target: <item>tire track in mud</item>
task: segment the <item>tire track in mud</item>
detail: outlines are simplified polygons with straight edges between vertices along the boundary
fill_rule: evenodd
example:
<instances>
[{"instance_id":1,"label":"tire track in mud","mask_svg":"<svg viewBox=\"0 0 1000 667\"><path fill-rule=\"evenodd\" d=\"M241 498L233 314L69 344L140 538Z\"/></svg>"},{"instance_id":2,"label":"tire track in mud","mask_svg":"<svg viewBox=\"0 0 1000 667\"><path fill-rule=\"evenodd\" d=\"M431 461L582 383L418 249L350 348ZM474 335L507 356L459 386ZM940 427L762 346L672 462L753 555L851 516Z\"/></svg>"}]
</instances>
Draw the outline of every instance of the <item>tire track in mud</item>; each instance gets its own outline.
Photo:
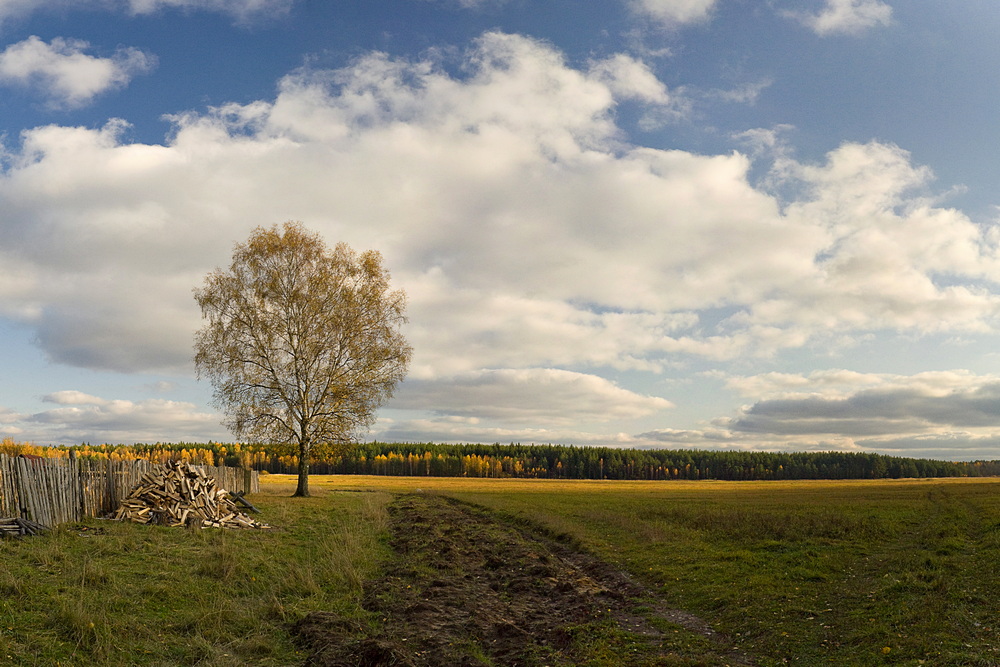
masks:
<instances>
[{"instance_id":1,"label":"tire track in mud","mask_svg":"<svg viewBox=\"0 0 1000 667\"><path fill-rule=\"evenodd\" d=\"M660 608L652 593L603 561L543 535L539 530L509 522L486 510L437 495L415 494L397 497L389 506L390 543L395 555L381 579L366 583L363 605L376 621L368 626L349 622L334 613L311 613L293 629L311 651L307 664L324 667L393 665L405 667L496 665L526 667L575 664L684 665L754 665L750 658L732 650L728 639L714 632L704 621L684 612ZM678 648L676 632L663 632L664 623L679 627L688 639L695 634L696 647Z\"/></svg>"}]
</instances>

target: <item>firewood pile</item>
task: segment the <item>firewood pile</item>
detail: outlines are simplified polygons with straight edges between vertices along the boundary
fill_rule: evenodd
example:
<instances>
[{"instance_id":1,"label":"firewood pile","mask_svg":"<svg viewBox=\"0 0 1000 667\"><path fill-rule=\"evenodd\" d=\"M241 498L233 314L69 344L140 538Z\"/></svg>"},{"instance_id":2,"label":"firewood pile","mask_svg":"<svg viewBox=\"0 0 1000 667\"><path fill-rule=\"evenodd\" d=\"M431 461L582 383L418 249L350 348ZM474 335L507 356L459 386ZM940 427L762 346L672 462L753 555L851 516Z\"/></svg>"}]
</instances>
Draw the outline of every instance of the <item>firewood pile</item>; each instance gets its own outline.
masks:
<instances>
[{"instance_id":1,"label":"firewood pile","mask_svg":"<svg viewBox=\"0 0 1000 667\"><path fill-rule=\"evenodd\" d=\"M240 512L227 491L218 487L216 480L199 469L180 461L169 461L145 474L129 496L123 500L112 518L121 521L172 526L199 526L203 528L268 528L266 524L259 522Z\"/></svg>"},{"instance_id":2,"label":"firewood pile","mask_svg":"<svg viewBox=\"0 0 1000 667\"><path fill-rule=\"evenodd\" d=\"M0 518L0 537L19 537L31 535L37 535L49 529L45 526L26 519L18 518Z\"/></svg>"}]
</instances>

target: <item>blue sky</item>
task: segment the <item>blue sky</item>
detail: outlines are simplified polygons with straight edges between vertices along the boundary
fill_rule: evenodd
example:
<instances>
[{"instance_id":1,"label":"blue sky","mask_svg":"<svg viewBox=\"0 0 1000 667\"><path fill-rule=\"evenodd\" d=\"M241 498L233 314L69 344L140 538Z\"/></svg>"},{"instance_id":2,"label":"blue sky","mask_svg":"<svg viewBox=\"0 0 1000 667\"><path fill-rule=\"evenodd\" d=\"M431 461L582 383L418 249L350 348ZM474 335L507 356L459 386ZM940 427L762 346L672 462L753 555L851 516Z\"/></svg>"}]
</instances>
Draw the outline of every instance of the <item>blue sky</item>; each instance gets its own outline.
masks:
<instances>
[{"instance_id":1,"label":"blue sky","mask_svg":"<svg viewBox=\"0 0 1000 667\"><path fill-rule=\"evenodd\" d=\"M0 435L42 443L228 440L206 384L193 377L192 334L202 323L191 291L256 227L296 219L334 243L381 250L396 284L409 294L408 336L416 351L410 373L369 436L399 441L504 442L779 451L844 450L951 459L1000 458L1000 245L998 172L1000 12L995 3L874 0L609 0L602 2L510 0L0 0L0 384Z\"/></svg>"}]
</instances>

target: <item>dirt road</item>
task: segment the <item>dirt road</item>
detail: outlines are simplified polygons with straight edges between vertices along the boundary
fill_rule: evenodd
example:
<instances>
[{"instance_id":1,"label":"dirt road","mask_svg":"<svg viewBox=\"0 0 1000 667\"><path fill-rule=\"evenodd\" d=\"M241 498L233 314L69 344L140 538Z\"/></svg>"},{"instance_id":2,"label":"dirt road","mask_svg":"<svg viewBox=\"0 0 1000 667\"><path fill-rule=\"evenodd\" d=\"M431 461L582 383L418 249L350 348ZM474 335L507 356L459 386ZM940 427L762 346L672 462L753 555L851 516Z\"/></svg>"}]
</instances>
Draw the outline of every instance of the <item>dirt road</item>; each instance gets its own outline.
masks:
<instances>
[{"instance_id":1,"label":"dirt road","mask_svg":"<svg viewBox=\"0 0 1000 667\"><path fill-rule=\"evenodd\" d=\"M546 665L753 665L751 660L729 650L731 643L690 614L661 608L652 595L624 574L599 560L522 525L515 525L479 508L431 494L402 495L389 506L392 549L395 555L384 578L366 584L364 606L374 616L372 624L348 623L334 613L310 614L295 629L312 653L307 664L325 667L395 665L403 667L495 665L532 667Z\"/></svg>"}]
</instances>

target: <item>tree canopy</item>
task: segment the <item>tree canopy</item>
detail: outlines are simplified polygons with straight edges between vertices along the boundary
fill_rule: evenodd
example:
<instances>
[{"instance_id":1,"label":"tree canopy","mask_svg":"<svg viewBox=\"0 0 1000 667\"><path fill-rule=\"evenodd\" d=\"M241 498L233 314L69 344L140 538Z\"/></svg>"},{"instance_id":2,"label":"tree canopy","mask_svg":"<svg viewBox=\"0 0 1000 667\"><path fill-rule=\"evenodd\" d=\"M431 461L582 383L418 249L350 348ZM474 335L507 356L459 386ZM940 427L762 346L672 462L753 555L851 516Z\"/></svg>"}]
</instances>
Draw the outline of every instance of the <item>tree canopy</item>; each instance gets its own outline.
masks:
<instances>
[{"instance_id":1,"label":"tree canopy","mask_svg":"<svg viewBox=\"0 0 1000 667\"><path fill-rule=\"evenodd\" d=\"M236 244L230 268L212 271L194 295L207 322L195 335L195 361L199 376L207 376L213 384L216 405L226 414L225 424L241 440L294 444L299 449L299 479L295 495L308 496L309 452L315 444L349 443L373 424L377 409L391 397L397 384L404 378L413 351L400 331L406 321L404 291L390 289L389 275L377 250L358 254L342 242L330 251L321 238L294 221L280 227L257 228L245 243Z\"/></svg>"}]
</instances>

